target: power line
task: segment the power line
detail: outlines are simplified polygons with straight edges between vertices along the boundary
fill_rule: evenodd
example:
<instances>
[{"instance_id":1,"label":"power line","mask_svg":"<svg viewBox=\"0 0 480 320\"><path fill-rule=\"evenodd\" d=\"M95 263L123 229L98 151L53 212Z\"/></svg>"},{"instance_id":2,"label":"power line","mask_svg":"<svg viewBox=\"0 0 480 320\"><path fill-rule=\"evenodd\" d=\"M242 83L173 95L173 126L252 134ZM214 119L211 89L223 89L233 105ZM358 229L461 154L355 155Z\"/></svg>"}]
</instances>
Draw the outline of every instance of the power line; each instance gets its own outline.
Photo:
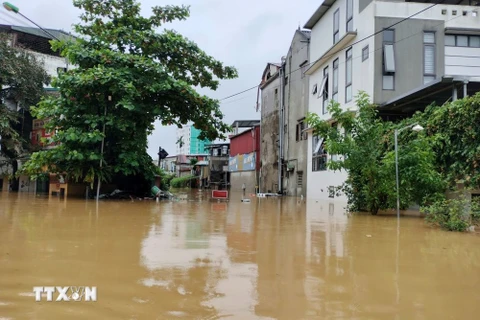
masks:
<instances>
[{"instance_id":1,"label":"power line","mask_svg":"<svg viewBox=\"0 0 480 320\"><path fill-rule=\"evenodd\" d=\"M409 16L391 25L365 37L352 43L349 47L364 41L376 35L381 33L385 30L393 27L414 17L415 16L420 14L426 11L443 2L442 0ZM257 88L258 88L259 84L255 86L237 93L231 95L224 98L220 99L220 101L226 100L233 97ZM301 70L306 66L312 65L321 59L319 58L313 62L309 62L302 67L295 69L288 74ZM330 58L345 49L342 48L326 56L321 58Z\"/></svg>"}]
</instances>

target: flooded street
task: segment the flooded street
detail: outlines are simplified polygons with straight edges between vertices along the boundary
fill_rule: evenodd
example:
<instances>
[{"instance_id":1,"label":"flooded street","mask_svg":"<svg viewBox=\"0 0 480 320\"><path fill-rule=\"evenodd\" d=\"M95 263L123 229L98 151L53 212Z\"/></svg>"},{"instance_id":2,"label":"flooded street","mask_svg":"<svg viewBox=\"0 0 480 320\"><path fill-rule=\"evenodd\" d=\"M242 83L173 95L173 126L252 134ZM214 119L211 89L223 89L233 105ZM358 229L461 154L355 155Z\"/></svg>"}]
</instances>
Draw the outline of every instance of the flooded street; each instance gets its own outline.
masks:
<instances>
[{"instance_id":1,"label":"flooded street","mask_svg":"<svg viewBox=\"0 0 480 320\"><path fill-rule=\"evenodd\" d=\"M480 310L480 237L476 234L452 233L430 228L419 217L403 217L397 234L397 219L393 216L346 215L341 205L312 202L301 203L295 199L252 199L252 203L240 203L241 195L233 195L229 203L212 202L203 194L195 192L185 200L160 202L148 201L99 202L98 207L94 201L37 197L19 194L0 193L0 319L327 319L476 319ZM97 286L97 302L35 302L33 286Z\"/></svg>"}]
</instances>

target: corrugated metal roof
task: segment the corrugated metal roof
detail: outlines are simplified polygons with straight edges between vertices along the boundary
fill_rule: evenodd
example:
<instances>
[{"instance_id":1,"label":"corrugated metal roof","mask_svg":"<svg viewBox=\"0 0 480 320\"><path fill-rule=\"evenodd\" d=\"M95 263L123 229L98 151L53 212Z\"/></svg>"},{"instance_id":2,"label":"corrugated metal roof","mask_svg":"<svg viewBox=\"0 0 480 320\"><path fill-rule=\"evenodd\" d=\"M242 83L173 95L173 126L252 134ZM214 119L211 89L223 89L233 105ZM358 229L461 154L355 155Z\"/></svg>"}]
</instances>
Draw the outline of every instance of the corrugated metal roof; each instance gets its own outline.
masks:
<instances>
[{"instance_id":1,"label":"corrugated metal roof","mask_svg":"<svg viewBox=\"0 0 480 320\"><path fill-rule=\"evenodd\" d=\"M53 39L51 36L44 31L39 28L28 27L8 25L0 25L0 28L13 30L14 31L20 32L31 35L41 37L48 39ZM65 39L71 38L75 38L74 36L62 30L60 30L44 28L47 32L56 37L62 40Z\"/></svg>"}]
</instances>

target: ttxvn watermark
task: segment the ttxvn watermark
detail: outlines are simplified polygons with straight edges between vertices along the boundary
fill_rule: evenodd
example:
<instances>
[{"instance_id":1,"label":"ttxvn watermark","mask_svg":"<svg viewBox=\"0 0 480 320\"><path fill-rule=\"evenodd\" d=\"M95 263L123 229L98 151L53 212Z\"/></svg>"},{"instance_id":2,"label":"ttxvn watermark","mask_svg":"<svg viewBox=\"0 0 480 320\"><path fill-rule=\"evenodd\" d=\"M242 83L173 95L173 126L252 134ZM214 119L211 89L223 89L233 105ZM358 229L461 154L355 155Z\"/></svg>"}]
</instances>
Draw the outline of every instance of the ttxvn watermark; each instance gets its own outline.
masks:
<instances>
[{"instance_id":1,"label":"ttxvn watermark","mask_svg":"<svg viewBox=\"0 0 480 320\"><path fill-rule=\"evenodd\" d=\"M63 287L55 286L48 286L44 287L33 287L33 291L35 294L35 301L42 301L42 293L46 295L46 301L76 301L74 302L85 301L97 301L97 288L93 287L77 286L79 287L71 286ZM54 300L54 293L56 293L56 299Z\"/></svg>"}]
</instances>

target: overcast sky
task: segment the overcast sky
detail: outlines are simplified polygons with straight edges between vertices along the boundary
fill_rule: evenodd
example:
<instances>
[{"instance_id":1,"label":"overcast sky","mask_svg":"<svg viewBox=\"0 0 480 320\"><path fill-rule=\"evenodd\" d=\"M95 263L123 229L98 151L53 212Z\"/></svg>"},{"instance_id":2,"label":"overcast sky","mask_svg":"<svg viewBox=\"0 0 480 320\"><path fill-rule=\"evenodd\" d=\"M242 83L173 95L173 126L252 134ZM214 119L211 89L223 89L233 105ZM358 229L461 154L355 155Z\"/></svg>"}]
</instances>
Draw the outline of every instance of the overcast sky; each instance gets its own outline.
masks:
<instances>
[{"instance_id":1,"label":"overcast sky","mask_svg":"<svg viewBox=\"0 0 480 320\"><path fill-rule=\"evenodd\" d=\"M220 99L257 85L260 81L263 70L267 62L279 62L282 56L287 54L294 32L299 26L303 26L322 1L304 0L237 0L141 0L143 12L148 15L152 6L161 5L190 5L190 17L186 21L170 23L166 28L174 29L198 44L203 51L228 65L236 67L240 76L234 80L223 81L217 91L203 92L213 98ZM70 31L72 24L78 22L79 11L74 8L71 0L9 0L12 4L17 6L23 14L43 27ZM229 125L236 120L260 119L260 114L255 111L256 89L222 102L221 108ZM175 155L175 141L176 127L165 127L156 122L155 132L149 137L149 154L156 160L159 145L163 147L171 155ZM19 16L8 12L2 7L0 11L0 24L10 24L28 26L34 26Z\"/></svg>"}]
</instances>

